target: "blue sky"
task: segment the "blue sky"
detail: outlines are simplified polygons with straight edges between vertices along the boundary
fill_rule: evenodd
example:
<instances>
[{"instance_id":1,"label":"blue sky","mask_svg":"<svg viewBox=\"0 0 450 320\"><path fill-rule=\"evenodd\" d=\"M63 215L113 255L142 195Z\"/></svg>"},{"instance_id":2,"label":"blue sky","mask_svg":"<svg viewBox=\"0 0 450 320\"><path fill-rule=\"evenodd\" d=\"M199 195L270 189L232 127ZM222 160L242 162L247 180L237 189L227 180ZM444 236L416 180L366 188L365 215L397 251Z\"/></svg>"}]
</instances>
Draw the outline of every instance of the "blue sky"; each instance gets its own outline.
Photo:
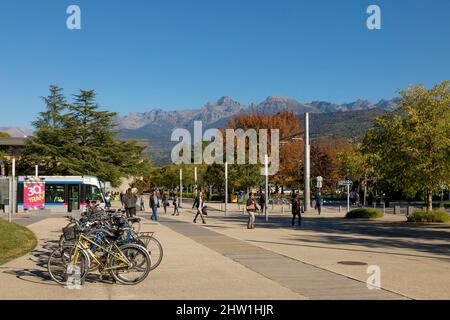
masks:
<instances>
[{"instance_id":1,"label":"blue sky","mask_svg":"<svg viewBox=\"0 0 450 320\"><path fill-rule=\"evenodd\" d=\"M39 97L47 94L49 84L62 86L68 96L80 88L97 90L99 103L107 109L123 113L148 110L152 108L179 109L199 107L224 95L229 95L242 103L260 102L270 95L284 95L304 102L323 100L341 103L363 98L376 102L380 99L395 97L397 89L404 88L410 84L423 83L429 86L450 77L450 0L397 0L393 1L361 0L316 0L312 1L256 0L194 0L190 1L108 0L2 0L0 6L0 125L29 127L36 114L45 107ZM371 31L366 28L366 9L371 4L378 4L382 10L382 30ZM68 30L66 26L66 9L71 3L81 7L82 30Z\"/></svg>"}]
</instances>

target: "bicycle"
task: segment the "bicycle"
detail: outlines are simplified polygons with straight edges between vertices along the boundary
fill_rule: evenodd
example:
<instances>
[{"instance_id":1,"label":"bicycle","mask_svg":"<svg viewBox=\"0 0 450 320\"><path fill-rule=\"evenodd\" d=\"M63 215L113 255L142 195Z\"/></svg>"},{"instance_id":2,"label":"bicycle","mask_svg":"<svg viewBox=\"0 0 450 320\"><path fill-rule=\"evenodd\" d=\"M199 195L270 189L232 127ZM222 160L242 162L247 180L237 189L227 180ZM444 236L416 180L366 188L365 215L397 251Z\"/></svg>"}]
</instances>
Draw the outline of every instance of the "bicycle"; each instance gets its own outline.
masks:
<instances>
[{"instance_id":1,"label":"bicycle","mask_svg":"<svg viewBox=\"0 0 450 320\"><path fill-rule=\"evenodd\" d=\"M56 282L63 285L71 284L73 270L79 271L76 278L81 285L90 271L93 271L90 264L93 263L99 271L101 275L108 273L118 282L127 285L133 285L139 283L145 279L151 270L151 257L147 249L141 245L134 243L127 243L118 245L117 240L121 233L107 233L107 237L103 238L101 243L94 241L82 233L78 232L76 227L63 228L63 233L67 241L77 239L74 245L66 245L53 251L49 258L47 266L48 271L52 279ZM133 277L134 272L138 275Z\"/></svg>"}]
</instances>

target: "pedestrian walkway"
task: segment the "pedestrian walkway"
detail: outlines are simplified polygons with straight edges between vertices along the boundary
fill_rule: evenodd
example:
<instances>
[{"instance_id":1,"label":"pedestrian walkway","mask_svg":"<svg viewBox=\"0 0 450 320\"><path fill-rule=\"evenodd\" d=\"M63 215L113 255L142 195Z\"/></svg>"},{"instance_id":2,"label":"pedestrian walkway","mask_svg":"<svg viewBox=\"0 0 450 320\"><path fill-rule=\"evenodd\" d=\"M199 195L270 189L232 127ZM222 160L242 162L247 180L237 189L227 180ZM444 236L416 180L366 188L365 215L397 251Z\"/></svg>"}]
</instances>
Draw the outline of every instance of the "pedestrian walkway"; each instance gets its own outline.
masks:
<instances>
[{"instance_id":1,"label":"pedestrian walkway","mask_svg":"<svg viewBox=\"0 0 450 320\"><path fill-rule=\"evenodd\" d=\"M160 222L174 231L187 237L254 271L309 299L355 299L359 300L370 299L406 299L402 296L385 290L368 290L366 283L362 282L328 271L319 268L288 257L227 236L191 223L186 222L166 217L160 217Z\"/></svg>"}]
</instances>

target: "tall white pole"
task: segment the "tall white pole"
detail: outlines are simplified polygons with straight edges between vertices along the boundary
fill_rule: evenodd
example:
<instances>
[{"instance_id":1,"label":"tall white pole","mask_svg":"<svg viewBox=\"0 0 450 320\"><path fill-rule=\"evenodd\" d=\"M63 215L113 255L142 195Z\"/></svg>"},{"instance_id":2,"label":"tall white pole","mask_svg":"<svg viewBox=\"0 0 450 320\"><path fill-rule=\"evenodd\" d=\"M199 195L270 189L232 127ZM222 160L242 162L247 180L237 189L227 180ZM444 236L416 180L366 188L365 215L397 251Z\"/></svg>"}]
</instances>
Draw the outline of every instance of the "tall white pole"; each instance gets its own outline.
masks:
<instances>
[{"instance_id":1,"label":"tall white pole","mask_svg":"<svg viewBox=\"0 0 450 320\"><path fill-rule=\"evenodd\" d=\"M194 185L195 191L194 189L195 194L196 196L198 191L197 178L197 167L194 167Z\"/></svg>"},{"instance_id":2,"label":"tall white pole","mask_svg":"<svg viewBox=\"0 0 450 320\"><path fill-rule=\"evenodd\" d=\"M9 200L8 217L8 221L11 222L12 222L12 207L13 189L13 185L14 181L13 178L9 177L8 182L9 180Z\"/></svg>"},{"instance_id":3,"label":"tall white pole","mask_svg":"<svg viewBox=\"0 0 450 320\"><path fill-rule=\"evenodd\" d=\"M304 155L304 197L305 211L309 211L311 209L310 200L310 195L311 197L310 190L310 155L309 132L309 113L305 113L305 128Z\"/></svg>"},{"instance_id":4,"label":"tall white pole","mask_svg":"<svg viewBox=\"0 0 450 320\"><path fill-rule=\"evenodd\" d=\"M14 214L16 209L16 182L15 178L16 174L16 160L14 157L12 160L12 197L10 203L11 208L10 213L9 222L13 221L12 220L12 214Z\"/></svg>"},{"instance_id":5,"label":"tall white pole","mask_svg":"<svg viewBox=\"0 0 450 320\"><path fill-rule=\"evenodd\" d=\"M194 167L194 175L195 185L197 185L197 167Z\"/></svg>"},{"instance_id":6,"label":"tall white pole","mask_svg":"<svg viewBox=\"0 0 450 320\"><path fill-rule=\"evenodd\" d=\"M180 168L180 199L179 204L180 202L180 206L181 208L182 200L182 194L183 190L182 183L182 168Z\"/></svg>"},{"instance_id":7,"label":"tall white pole","mask_svg":"<svg viewBox=\"0 0 450 320\"><path fill-rule=\"evenodd\" d=\"M38 177L39 175L39 167L37 164L35 167L35 177Z\"/></svg>"},{"instance_id":8,"label":"tall white pole","mask_svg":"<svg viewBox=\"0 0 450 320\"><path fill-rule=\"evenodd\" d=\"M225 162L225 202L224 206L225 212L225 216L227 216L227 212L228 194L228 164L229 163Z\"/></svg>"},{"instance_id":9,"label":"tall white pole","mask_svg":"<svg viewBox=\"0 0 450 320\"><path fill-rule=\"evenodd\" d=\"M265 154L265 219L267 223L268 221L268 194L269 196L268 187L268 156L269 155Z\"/></svg>"}]
</instances>

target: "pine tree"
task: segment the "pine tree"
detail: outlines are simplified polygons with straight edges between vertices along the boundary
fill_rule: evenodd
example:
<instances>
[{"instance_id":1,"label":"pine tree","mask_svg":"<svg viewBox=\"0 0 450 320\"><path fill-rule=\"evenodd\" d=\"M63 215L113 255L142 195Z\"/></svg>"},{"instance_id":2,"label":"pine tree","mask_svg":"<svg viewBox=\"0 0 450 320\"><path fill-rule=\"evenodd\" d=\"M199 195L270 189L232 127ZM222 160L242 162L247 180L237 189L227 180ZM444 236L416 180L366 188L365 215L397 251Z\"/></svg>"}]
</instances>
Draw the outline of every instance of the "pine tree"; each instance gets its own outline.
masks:
<instances>
[{"instance_id":1,"label":"pine tree","mask_svg":"<svg viewBox=\"0 0 450 320\"><path fill-rule=\"evenodd\" d=\"M31 174L35 165L39 165L41 174L57 174L64 171L59 162L64 162L65 152L65 147L70 138L64 131L67 117L64 113L67 106L66 100L62 92L63 88L51 85L49 95L42 98L46 105L46 111L39 113L38 119L32 123L35 129L34 135L28 139L24 154L19 164L19 169L25 174Z\"/></svg>"},{"instance_id":2,"label":"pine tree","mask_svg":"<svg viewBox=\"0 0 450 320\"><path fill-rule=\"evenodd\" d=\"M143 155L143 147L138 146L136 142L119 140L114 129L113 119L115 112L100 111L96 99L95 90L82 90L74 96L74 103L67 103L60 87L50 86L50 95L44 98L46 105L46 111L40 113L38 119L34 122L35 132L34 136L30 138L25 150L23 158L20 162L20 171L25 174L31 174L35 164L40 165L40 173L44 175L91 175L96 176L115 185L119 183L121 177L132 176L141 176L150 169L150 162Z\"/></svg>"}]
</instances>

